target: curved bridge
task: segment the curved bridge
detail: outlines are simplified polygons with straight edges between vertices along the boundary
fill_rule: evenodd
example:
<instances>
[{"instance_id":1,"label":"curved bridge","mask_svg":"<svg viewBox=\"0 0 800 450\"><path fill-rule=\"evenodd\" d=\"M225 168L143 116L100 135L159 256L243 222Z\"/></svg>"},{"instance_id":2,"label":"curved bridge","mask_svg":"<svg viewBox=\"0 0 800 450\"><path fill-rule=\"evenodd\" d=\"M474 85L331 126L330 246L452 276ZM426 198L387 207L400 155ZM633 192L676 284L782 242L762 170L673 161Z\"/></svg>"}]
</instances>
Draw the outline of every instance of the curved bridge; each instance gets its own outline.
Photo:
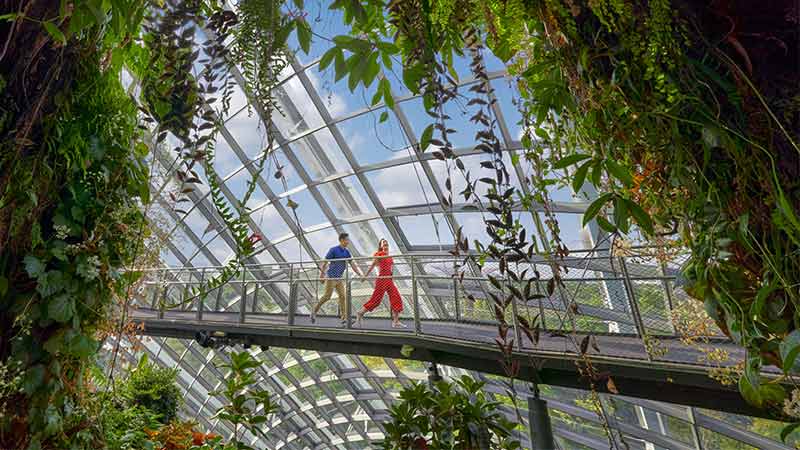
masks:
<instances>
[{"instance_id":1,"label":"curved bridge","mask_svg":"<svg viewBox=\"0 0 800 450\"><path fill-rule=\"evenodd\" d=\"M129 315L142 326L145 335L190 339L203 338L250 345L271 346L341 353L421 360L504 376L511 365L517 369L517 378L545 384L588 389L591 381L581 375L587 359L598 374L611 374L613 393L754 416L766 415L745 403L734 386L725 386L709 377L709 368L734 363L745 356L742 349L717 333L707 331L697 345L686 345L675 331L686 323L701 321L692 302L675 283L676 267L650 258L584 256L565 260L533 262L527 265L541 275L534 285L542 294L535 301L509 303L504 320L509 324L507 339L515 341L509 361L498 348L499 324L491 297L508 295L488 281L487 275L496 273L496 266L488 262L481 267L446 255L395 256L394 279L405 301L401 320L408 328L391 328L386 302L357 324L354 315L371 293L376 277L356 278L350 269L344 275L346 290L345 314L352 318L341 324L335 294L312 324L309 312L323 294L318 262L286 263L246 266L239 278L193 299L188 292L220 272L218 267L147 270ZM569 267L563 286L547 295L546 285L555 264ZM728 353L729 360L710 364L702 348L713 348ZM520 318L541 324L535 336L529 336L520 324ZM599 378L593 385L599 392L609 392L609 383ZM364 271L371 259L357 257L354 261ZM585 356L580 356L581 342L591 334Z\"/></svg>"}]
</instances>

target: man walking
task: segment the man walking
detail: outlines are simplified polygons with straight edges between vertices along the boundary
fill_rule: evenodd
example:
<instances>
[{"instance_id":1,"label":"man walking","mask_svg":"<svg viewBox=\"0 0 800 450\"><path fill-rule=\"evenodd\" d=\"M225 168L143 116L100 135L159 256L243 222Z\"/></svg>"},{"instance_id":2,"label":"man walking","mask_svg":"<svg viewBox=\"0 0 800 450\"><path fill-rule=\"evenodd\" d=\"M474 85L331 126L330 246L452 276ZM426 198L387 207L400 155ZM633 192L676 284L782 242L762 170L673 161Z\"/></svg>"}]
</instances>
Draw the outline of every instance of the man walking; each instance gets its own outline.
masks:
<instances>
[{"instance_id":1,"label":"man walking","mask_svg":"<svg viewBox=\"0 0 800 450\"><path fill-rule=\"evenodd\" d=\"M320 269L320 278L325 281L324 286L324 292L322 296L314 307L311 314L311 322L315 323L317 314L319 310L331 297L334 290L336 290L339 303L340 316L342 324L346 324L347 320L346 313L346 297L345 282L342 277L346 269L346 263L349 261L354 272L360 276L362 276L360 269L351 258L351 254L347 248L349 244L349 236L346 232L339 235L339 245L332 247L327 253L325 257L326 260Z\"/></svg>"}]
</instances>

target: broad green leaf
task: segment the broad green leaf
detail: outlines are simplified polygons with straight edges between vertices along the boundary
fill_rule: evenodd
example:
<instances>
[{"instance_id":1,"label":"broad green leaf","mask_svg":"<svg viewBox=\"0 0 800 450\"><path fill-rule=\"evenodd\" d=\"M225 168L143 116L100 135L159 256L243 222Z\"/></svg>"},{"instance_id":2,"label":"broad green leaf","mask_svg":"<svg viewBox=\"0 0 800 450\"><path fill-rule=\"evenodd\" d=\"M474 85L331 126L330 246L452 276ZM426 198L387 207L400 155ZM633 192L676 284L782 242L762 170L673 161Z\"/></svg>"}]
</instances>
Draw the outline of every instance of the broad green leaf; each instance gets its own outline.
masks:
<instances>
[{"instance_id":1,"label":"broad green leaf","mask_svg":"<svg viewBox=\"0 0 800 450\"><path fill-rule=\"evenodd\" d=\"M23 260L25 267L26 271L31 278L37 278L43 273L45 269L45 265L37 258L31 255L27 255Z\"/></svg>"},{"instance_id":2,"label":"broad green leaf","mask_svg":"<svg viewBox=\"0 0 800 450\"><path fill-rule=\"evenodd\" d=\"M388 111L383 111L380 116L379 121L379 123L382 123L388 120L389 114L388 116Z\"/></svg>"},{"instance_id":3,"label":"broad green leaf","mask_svg":"<svg viewBox=\"0 0 800 450\"><path fill-rule=\"evenodd\" d=\"M556 162L553 166L554 169L559 170L573 165L583 160L591 158L591 155L585 154L573 154L565 157Z\"/></svg>"},{"instance_id":4,"label":"broad green leaf","mask_svg":"<svg viewBox=\"0 0 800 450\"><path fill-rule=\"evenodd\" d=\"M580 192L585 182L588 171L592 161L587 161L577 169L573 175L572 186L575 193Z\"/></svg>"},{"instance_id":5,"label":"broad green leaf","mask_svg":"<svg viewBox=\"0 0 800 450\"><path fill-rule=\"evenodd\" d=\"M741 376L739 380L739 390L741 394L745 401L754 406L758 407L762 407L762 398L759 392L758 386L754 386L749 379L745 376Z\"/></svg>"},{"instance_id":6,"label":"broad green leaf","mask_svg":"<svg viewBox=\"0 0 800 450\"><path fill-rule=\"evenodd\" d=\"M47 309L48 318L60 323L67 323L73 316L75 312L74 298L70 295L65 293L55 297L48 302Z\"/></svg>"},{"instance_id":7,"label":"broad green leaf","mask_svg":"<svg viewBox=\"0 0 800 450\"><path fill-rule=\"evenodd\" d=\"M768 280L765 284L761 286L757 292L756 298L750 308L750 314L753 316L760 316L760 315L765 304L766 300L772 292L773 292L779 287L779 283L775 280Z\"/></svg>"},{"instance_id":8,"label":"broad green leaf","mask_svg":"<svg viewBox=\"0 0 800 450\"><path fill-rule=\"evenodd\" d=\"M367 69L369 65L370 58L364 56L359 54L353 54L348 60L348 68L350 69L350 73L348 81L348 88L352 93L360 82L366 83L364 80Z\"/></svg>"},{"instance_id":9,"label":"broad green leaf","mask_svg":"<svg viewBox=\"0 0 800 450\"><path fill-rule=\"evenodd\" d=\"M620 181L623 185L627 186L631 186L633 183L633 177L629 170L624 167L615 161L610 159L606 159L605 163L609 173L612 177Z\"/></svg>"},{"instance_id":10,"label":"broad green leaf","mask_svg":"<svg viewBox=\"0 0 800 450\"><path fill-rule=\"evenodd\" d=\"M388 79L384 77L380 81L378 87L379 91L383 92L384 103L391 109L394 108L395 103L391 91L391 87L390 83Z\"/></svg>"},{"instance_id":11,"label":"broad green leaf","mask_svg":"<svg viewBox=\"0 0 800 450\"><path fill-rule=\"evenodd\" d=\"M597 215L596 218L597 222L600 227L600 228L609 233L613 233L617 231L617 227L613 224L608 221L603 215Z\"/></svg>"},{"instance_id":12,"label":"broad green leaf","mask_svg":"<svg viewBox=\"0 0 800 450\"><path fill-rule=\"evenodd\" d=\"M431 141L434 128L433 124L429 124L424 130L420 139L420 151L424 152L427 148Z\"/></svg>"},{"instance_id":13,"label":"broad green leaf","mask_svg":"<svg viewBox=\"0 0 800 450\"><path fill-rule=\"evenodd\" d=\"M383 96L383 92L379 89L378 89L373 96L370 103L371 106L374 106L378 104Z\"/></svg>"},{"instance_id":14,"label":"broad green leaf","mask_svg":"<svg viewBox=\"0 0 800 450\"><path fill-rule=\"evenodd\" d=\"M374 81L380 71L380 66L377 60L378 56L378 52L374 52L369 56L369 61L363 75L363 82L365 87L369 87Z\"/></svg>"},{"instance_id":15,"label":"broad green leaf","mask_svg":"<svg viewBox=\"0 0 800 450\"><path fill-rule=\"evenodd\" d=\"M334 59L335 77L335 82L337 82L344 77L348 73L346 61L343 53L340 49L336 54Z\"/></svg>"},{"instance_id":16,"label":"broad green leaf","mask_svg":"<svg viewBox=\"0 0 800 450\"><path fill-rule=\"evenodd\" d=\"M297 34L298 40L303 51L307 54L309 53L312 36L312 34L310 26L306 20L297 20Z\"/></svg>"},{"instance_id":17,"label":"broad green leaf","mask_svg":"<svg viewBox=\"0 0 800 450\"><path fill-rule=\"evenodd\" d=\"M583 219L582 223L584 227L593 219L597 216L603 206L609 201L613 198L614 194L610 193L607 193L600 196L591 203L587 208L583 215Z\"/></svg>"},{"instance_id":18,"label":"broad green leaf","mask_svg":"<svg viewBox=\"0 0 800 450\"><path fill-rule=\"evenodd\" d=\"M54 24L51 22L42 22L44 28L47 33L55 40L62 44L66 44L66 38L62 31Z\"/></svg>"},{"instance_id":19,"label":"broad green leaf","mask_svg":"<svg viewBox=\"0 0 800 450\"><path fill-rule=\"evenodd\" d=\"M337 54L342 52L338 47L332 47L324 53L320 60L318 67L320 71L325 70L334 60Z\"/></svg>"},{"instance_id":20,"label":"broad green leaf","mask_svg":"<svg viewBox=\"0 0 800 450\"><path fill-rule=\"evenodd\" d=\"M624 199L626 206L636 221L639 227L643 231L648 235L652 235L654 232L653 227L652 220L648 214L636 203L626 199Z\"/></svg>"},{"instance_id":21,"label":"broad green leaf","mask_svg":"<svg viewBox=\"0 0 800 450\"><path fill-rule=\"evenodd\" d=\"M37 280L37 292L43 297L47 297L56 293L64 289L62 273L57 271L49 271L40 275Z\"/></svg>"},{"instance_id":22,"label":"broad green leaf","mask_svg":"<svg viewBox=\"0 0 800 450\"><path fill-rule=\"evenodd\" d=\"M615 225L621 232L627 234L629 231L630 219L629 211L626 204L621 197L617 197L614 201L614 212L613 216Z\"/></svg>"},{"instance_id":23,"label":"broad green leaf","mask_svg":"<svg viewBox=\"0 0 800 450\"><path fill-rule=\"evenodd\" d=\"M785 373L789 373L794 366L796 358L800 352L800 330L794 330L785 337L781 342L779 346L780 353L783 364L783 369Z\"/></svg>"}]
</instances>

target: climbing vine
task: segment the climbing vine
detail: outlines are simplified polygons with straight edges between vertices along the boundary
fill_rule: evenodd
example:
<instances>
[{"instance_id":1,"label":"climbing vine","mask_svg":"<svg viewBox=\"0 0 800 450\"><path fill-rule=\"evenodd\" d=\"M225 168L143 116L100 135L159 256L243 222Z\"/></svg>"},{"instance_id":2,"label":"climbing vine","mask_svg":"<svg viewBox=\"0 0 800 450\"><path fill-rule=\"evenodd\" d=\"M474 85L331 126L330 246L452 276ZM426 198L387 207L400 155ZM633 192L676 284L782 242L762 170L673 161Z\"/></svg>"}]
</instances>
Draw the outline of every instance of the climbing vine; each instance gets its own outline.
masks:
<instances>
[{"instance_id":1,"label":"climbing vine","mask_svg":"<svg viewBox=\"0 0 800 450\"><path fill-rule=\"evenodd\" d=\"M527 192L514 192L524 204L541 203L548 212L547 188L560 182L581 194L588 185L601 193L584 214L584 225L593 220L611 237L626 236L642 240L670 240L691 249L691 256L682 269L684 289L703 304L722 331L749 351L739 388L750 403L779 412L786 394L778 384L762 382L759 372L763 364L774 364L788 373L796 372L796 358L800 351L800 331L796 331L800 228L797 166L800 159L800 103L797 96L800 10L787 3L764 6L725 1L706 4L664 0L641 2L628 0L402 1L336 1L331 7L342 9L351 27L350 35L333 38L337 46L323 56L320 69L340 58L346 62L356 57L364 66L335 64L337 78L347 76L351 87L371 84L374 71L392 70L391 55L403 58L403 81L412 92L422 93L426 110L435 114L441 86L431 82L436 73L453 73L452 56L467 47L463 37L478 29L480 38L508 67L517 84L526 156L511 162L531 168ZM555 216L546 212L551 252L565 254ZM423 131L418 151L427 151L438 116L434 115L434 125ZM391 103L386 88L379 86L372 103Z\"/></svg>"}]
</instances>

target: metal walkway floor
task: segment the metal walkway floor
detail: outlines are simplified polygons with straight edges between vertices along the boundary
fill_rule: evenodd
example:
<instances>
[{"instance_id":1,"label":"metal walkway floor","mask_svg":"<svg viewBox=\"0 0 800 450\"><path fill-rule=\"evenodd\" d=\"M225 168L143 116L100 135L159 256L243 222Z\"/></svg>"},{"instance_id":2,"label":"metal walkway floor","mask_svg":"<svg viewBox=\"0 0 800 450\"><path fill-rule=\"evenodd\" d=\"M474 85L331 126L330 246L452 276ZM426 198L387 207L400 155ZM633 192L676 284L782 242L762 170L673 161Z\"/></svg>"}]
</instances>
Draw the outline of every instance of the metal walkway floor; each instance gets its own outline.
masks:
<instances>
[{"instance_id":1,"label":"metal walkway floor","mask_svg":"<svg viewBox=\"0 0 800 450\"><path fill-rule=\"evenodd\" d=\"M248 313L244 316L237 312L205 312L199 322L196 311L159 310L148 308L131 309L131 318L142 325L144 335L193 339L199 331L206 331L242 344L293 348L340 353L414 359L506 376L501 363L502 356L495 342L498 332L497 327L489 324L460 323L432 320L419 320L419 331L415 331L413 321L405 320L408 329L391 329L389 320L384 318L366 318L361 326L354 324L348 329L334 316L320 316L313 325L307 315L294 315L292 325L288 325L288 315ZM701 363L703 352L687 346L672 336L654 337L660 350L658 358L649 357L640 338L635 335L595 335L597 349L589 348L587 355L597 372L611 374L618 394L755 416L763 416L764 412L751 407L745 403L734 386L723 386L708 376L708 366ZM522 348L513 352L513 360L519 363L519 378L546 384L585 389L589 388L589 381L580 375L581 357L576 353L574 341L580 342L584 334L561 335L542 332L537 346L524 337ZM727 341L718 340L711 345L729 352L733 361L743 356L743 350ZM599 392L609 392L605 380L594 383ZM410 353L403 354L403 345L413 348Z\"/></svg>"}]
</instances>

